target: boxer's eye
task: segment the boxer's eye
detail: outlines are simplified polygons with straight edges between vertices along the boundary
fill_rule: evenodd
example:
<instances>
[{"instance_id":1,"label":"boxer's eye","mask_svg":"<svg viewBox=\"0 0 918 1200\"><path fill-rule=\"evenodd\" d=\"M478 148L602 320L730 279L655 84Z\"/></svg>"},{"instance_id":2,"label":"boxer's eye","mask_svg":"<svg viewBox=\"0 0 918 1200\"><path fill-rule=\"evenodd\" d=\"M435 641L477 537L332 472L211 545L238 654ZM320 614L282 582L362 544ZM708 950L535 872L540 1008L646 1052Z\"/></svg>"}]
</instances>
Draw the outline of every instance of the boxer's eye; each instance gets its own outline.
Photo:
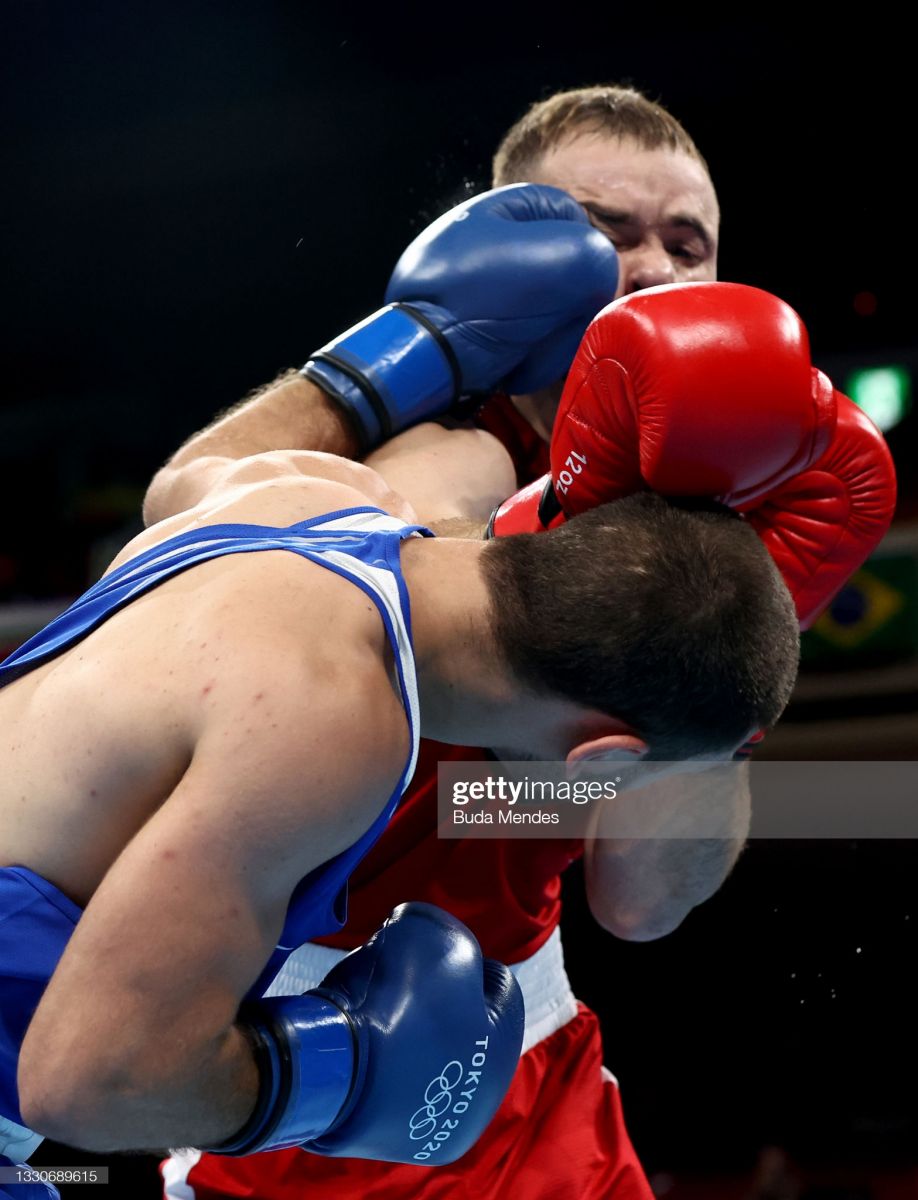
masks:
<instances>
[{"instance_id":1,"label":"boxer's eye","mask_svg":"<svg viewBox=\"0 0 918 1200\"><path fill-rule=\"evenodd\" d=\"M583 204L592 225L611 240L616 247L620 245L636 244L639 235L632 217L626 213L606 212L587 204Z\"/></svg>"},{"instance_id":2,"label":"boxer's eye","mask_svg":"<svg viewBox=\"0 0 918 1200\"><path fill-rule=\"evenodd\" d=\"M671 256L689 265L697 265L704 262L714 254L714 242L704 225L698 219L688 216L682 216L673 219L669 238L664 238L664 245Z\"/></svg>"},{"instance_id":3,"label":"boxer's eye","mask_svg":"<svg viewBox=\"0 0 918 1200\"><path fill-rule=\"evenodd\" d=\"M668 248L668 252L672 257L677 258L688 265L696 265L703 261L705 257L705 251L701 248L690 246L682 245Z\"/></svg>"}]
</instances>

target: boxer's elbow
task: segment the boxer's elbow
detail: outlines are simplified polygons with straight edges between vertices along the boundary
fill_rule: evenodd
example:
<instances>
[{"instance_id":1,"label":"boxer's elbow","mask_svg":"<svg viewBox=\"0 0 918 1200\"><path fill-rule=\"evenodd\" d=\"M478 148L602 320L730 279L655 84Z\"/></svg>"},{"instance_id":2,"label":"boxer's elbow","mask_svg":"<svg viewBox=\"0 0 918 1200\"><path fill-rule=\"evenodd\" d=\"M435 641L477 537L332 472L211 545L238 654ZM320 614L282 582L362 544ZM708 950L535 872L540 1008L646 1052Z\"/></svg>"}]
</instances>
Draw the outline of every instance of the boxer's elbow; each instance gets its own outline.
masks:
<instances>
[{"instance_id":1,"label":"boxer's elbow","mask_svg":"<svg viewBox=\"0 0 918 1200\"><path fill-rule=\"evenodd\" d=\"M49 1061L36 1064L20 1061L18 1079L19 1104L23 1122L29 1129L62 1144L90 1152L100 1152L119 1148L111 1142L113 1112L112 1099L119 1089L108 1086L96 1076L91 1075L72 1064Z\"/></svg>"},{"instance_id":2,"label":"boxer's elbow","mask_svg":"<svg viewBox=\"0 0 918 1200\"><path fill-rule=\"evenodd\" d=\"M174 473L168 466L160 469L153 477L144 495L142 503L142 516L144 527L151 527L170 514L170 495L174 481Z\"/></svg>"},{"instance_id":3,"label":"boxer's elbow","mask_svg":"<svg viewBox=\"0 0 918 1200\"><path fill-rule=\"evenodd\" d=\"M148 487L142 502L142 516L144 527L149 527L190 507L189 497L197 493L197 489L189 490L188 471L166 465L155 474Z\"/></svg>"},{"instance_id":4,"label":"boxer's elbow","mask_svg":"<svg viewBox=\"0 0 918 1200\"><path fill-rule=\"evenodd\" d=\"M17 1081L20 1109L25 1126L59 1143L92 1153L129 1151L142 1148L144 1124L167 1103L170 1096L179 1090L180 1077L164 1053L157 1064L139 1045L133 1055L113 1046L93 1046L89 1037L79 1041L67 1038L68 1045L39 1047L26 1040L19 1061Z\"/></svg>"},{"instance_id":5,"label":"boxer's elbow","mask_svg":"<svg viewBox=\"0 0 918 1200\"><path fill-rule=\"evenodd\" d=\"M196 506L221 481L229 466L233 466L235 461L224 457L202 455L187 462L176 465L172 460L156 472L147 489L142 502L142 513L144 526L149 527Z\"/></svg>"}]
</instances>

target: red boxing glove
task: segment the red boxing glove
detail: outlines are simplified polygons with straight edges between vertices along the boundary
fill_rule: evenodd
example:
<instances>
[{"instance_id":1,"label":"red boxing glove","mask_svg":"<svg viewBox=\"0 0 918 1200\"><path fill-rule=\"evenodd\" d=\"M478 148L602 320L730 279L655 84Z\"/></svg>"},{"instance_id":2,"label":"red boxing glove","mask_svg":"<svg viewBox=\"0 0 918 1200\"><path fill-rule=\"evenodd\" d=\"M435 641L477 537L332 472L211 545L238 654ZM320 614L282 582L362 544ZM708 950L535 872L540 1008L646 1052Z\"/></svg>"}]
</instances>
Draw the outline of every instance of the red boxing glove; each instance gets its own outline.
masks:
<instances>
[{"instance_id":1,"label":"red boxing glove","mask_svg":"<svg viewBox=\"0 0 918 1200\"><path fill-rule=\"evenodd\" d=\"M848 409L836 441L837 396L827 378L811 366L807 332L796 312L775 296L746 285L703 283L647 289L610 304L590 324L569 374L557 415L551 449L552 475L517 493L494 514L490 528L498 535L544 529L593 506L648 488L668 496L707 496L745 512L773 554L796 601L801 623L809 623L877 544L891 521L895 492L893 466L881 436L862 414L852 419ZM807 520L795 518L797 494L808 496ZM809 488L801 494L796 481L804 474Z\"/></svg>"},{"instance_id":2,"label":"red boxing glove","mask_svg":"<svg viewBox=\"0 0 918 1200\"><path fill-rule=\"evenodd\" d=\"M889 528L896 504L896 476L892 458L881 432L848 397L836 391L837 417L832 443L816 463L748 506L740 506L774 558L795 602L802 630L809 628L851 576L862 565Z\"/></svg>"}]
</instances>

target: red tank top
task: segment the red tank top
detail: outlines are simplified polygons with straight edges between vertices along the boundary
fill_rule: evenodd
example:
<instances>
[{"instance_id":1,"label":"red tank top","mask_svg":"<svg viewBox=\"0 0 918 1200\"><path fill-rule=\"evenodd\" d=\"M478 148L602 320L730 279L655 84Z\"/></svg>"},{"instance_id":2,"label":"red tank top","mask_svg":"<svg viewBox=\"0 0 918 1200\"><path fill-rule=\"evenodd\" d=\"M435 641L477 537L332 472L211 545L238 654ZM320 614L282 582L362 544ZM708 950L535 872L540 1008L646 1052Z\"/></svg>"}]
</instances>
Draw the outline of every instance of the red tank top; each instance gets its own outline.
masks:
<instances>
[{"instance_id":1,"label":"red tank top","mask_svg":"<svg viewBox=\"0 0 918 1200\"><path fill-rule=\"evenodd\" d=\"M348 920L342 932L315 940L327 945L348 950L365 942L399 903L421 899L449 910L465 922L477 936L485 955L510 963L526 959L545 942L560 919L561 872L583 852L581 840L514 839L441 839L437 837L437 762L487 759L487 751L422 740L415 775L383 834L350 877ZM516 466L520 487L549 470L548 448L505 396L493 396L478 414L477 423L503 441Z\"/></svg>"}]
</instances>

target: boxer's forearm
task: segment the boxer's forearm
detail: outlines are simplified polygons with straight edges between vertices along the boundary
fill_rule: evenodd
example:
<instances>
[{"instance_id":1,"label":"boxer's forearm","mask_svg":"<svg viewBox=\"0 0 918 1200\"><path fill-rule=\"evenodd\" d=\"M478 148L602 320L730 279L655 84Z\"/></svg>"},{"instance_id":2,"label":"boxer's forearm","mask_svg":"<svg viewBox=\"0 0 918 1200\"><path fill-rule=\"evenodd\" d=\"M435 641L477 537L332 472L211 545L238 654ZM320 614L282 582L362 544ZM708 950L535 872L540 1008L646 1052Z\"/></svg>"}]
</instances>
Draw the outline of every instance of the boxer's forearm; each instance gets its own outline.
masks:
<instances>
[{"instance_id":1,"label":"boxer's forearm","mask_svg":"<svg viewBox=\"0 0 918 1200\"><path fill-rule=\"evenodd\" d=\"M516 473L512 460L503 445L490 433L468 425L425 422L399 434L367 455L365 463L383 477L392 489L410 503L423 523L434 526L436 532L455 537L480 537L492 512L516 487Z\"/></svg>"},{"instance_id":2,"label":"boxer's forearm","mask_svg":"<svg viewBox=\"0 0 918 1200\"><path fill-rule=\"evenodd\" d=\"M200 457L218 457L237 459L266 451L287 449L314 450L350 457L356 456L358 445L356 436L342 409L314 384L294 370L290 370L216 419L185 442L168 461L167 467L180 467Z\"/></svg>"},{"instance_id":3,"label":"boxer's forearm","mask_svg":"<svg viewBox=\"0 0 918 1200\"><path fill-rule=\"evenodd\" d=\"M26 1073L20 1076L22 1114L29 1127L55 1140L92 1153L119 1152L159 1153L170 1146L215 1146L229 1140L243 1128L254 1110L259 1088L258 1072L249 1043L240 1029L234 1026L223 1036L211 1054L196 1055L188 1051L182 1071L159 1074L150 1066L141 1078L125 1073L112 1078L91 1070L79 1084L69 1085L67 1065L43 1086Z\"/></svg>"},{"instance_id":4,"label":"boxer's forearm","mask_svg":"<svg viewBox=\"0 0 918 1200\"><path fill-rule=\"evenodd\" d=\"M626 940L652 940L675 930L692 909L711 897L726 879L744 847L751 815L747 764L736 764L707 773L672 776L642 789L634 796L646 818L647 837L602 836L620 829L614 802L599 818L595 836L585 843L585 868L588 899L592 913L604 928Z\"/></svg>"},{"instance_id":5,"label":"boxer's forearm","mask_svg":"<svg viewBox=\"0 0 918 1200\"><path fill-rule=\"evenodd\" d=\"M317 451L352 458L357 455L358 441L343 411L314 384L295 371L291 370L220 416L185 442L154 476L147 489L143 503L143 523L148 526L193 506L219 480L224 469L236 461L265 452L282 450Z\"/></svg>"}]
</instances>

